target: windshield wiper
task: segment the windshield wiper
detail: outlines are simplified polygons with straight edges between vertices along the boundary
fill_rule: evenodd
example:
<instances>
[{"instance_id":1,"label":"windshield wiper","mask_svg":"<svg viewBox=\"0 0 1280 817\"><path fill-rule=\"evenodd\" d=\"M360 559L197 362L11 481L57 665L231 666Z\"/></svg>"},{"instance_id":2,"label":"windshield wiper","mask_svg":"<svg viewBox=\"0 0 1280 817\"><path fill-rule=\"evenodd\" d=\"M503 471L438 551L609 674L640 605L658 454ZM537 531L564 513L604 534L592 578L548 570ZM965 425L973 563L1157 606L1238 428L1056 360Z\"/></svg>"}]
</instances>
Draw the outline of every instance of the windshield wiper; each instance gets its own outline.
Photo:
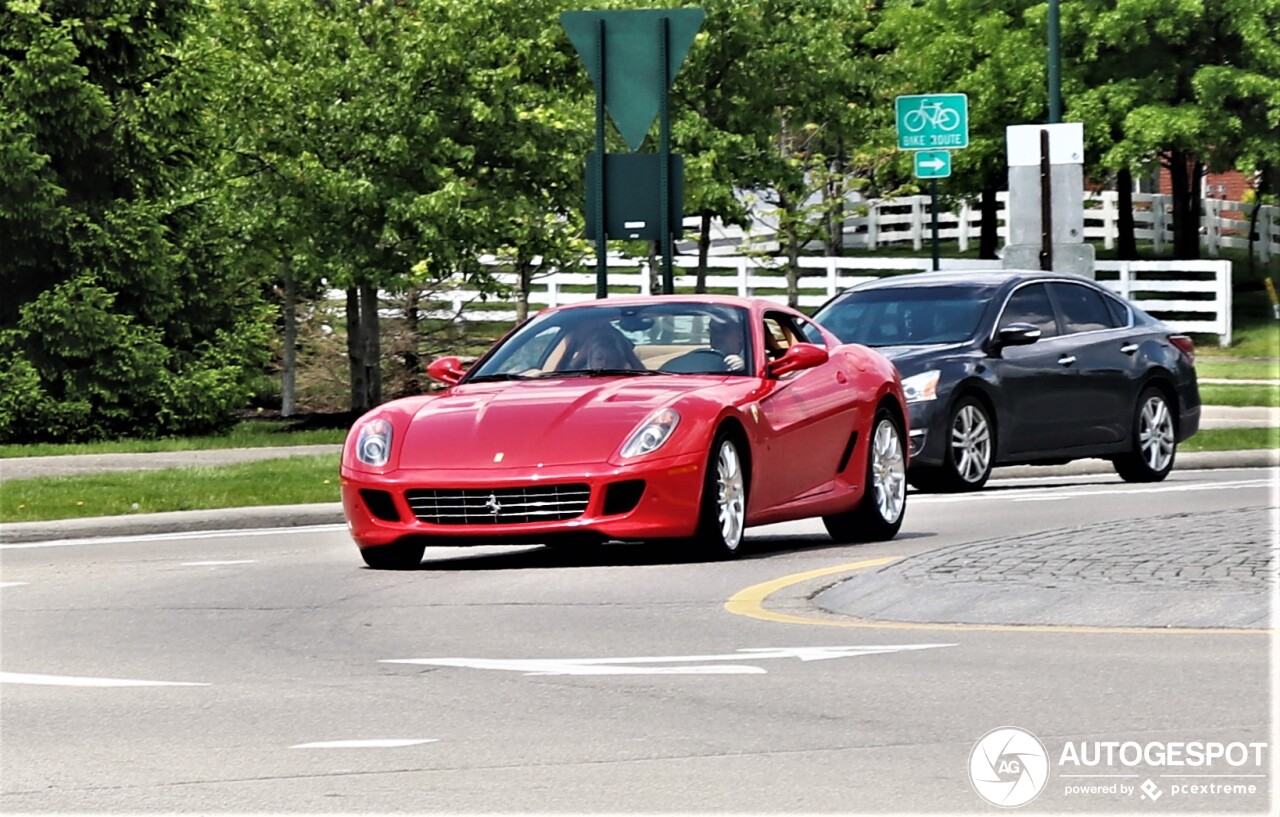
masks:
<instances>
[{"instance_id":1,"label":"windshield wiper","mask_svg":"<svg viewBox=\"0 0 1280 817\"><path fill-rule=\"evenodd\" d=\"M504 373L495 373L479 375L466 379L467 383L489 382L502 381L514 381L536 379L541 375L528 375L517 373L508 372Z\"/></svg>"},{"instance_id":2,"label":"windshield wiper","mask_svg":"<svg viewBox=\"0 0 1280 817\"><path fill-rule=\"evenodd\" d=\"M545 377L581 377L604 376L638 376L663 374L662 372L643 369L615 368L594 368L592 369L574 369L545 373Z\"/></svg>"}]
</instances>

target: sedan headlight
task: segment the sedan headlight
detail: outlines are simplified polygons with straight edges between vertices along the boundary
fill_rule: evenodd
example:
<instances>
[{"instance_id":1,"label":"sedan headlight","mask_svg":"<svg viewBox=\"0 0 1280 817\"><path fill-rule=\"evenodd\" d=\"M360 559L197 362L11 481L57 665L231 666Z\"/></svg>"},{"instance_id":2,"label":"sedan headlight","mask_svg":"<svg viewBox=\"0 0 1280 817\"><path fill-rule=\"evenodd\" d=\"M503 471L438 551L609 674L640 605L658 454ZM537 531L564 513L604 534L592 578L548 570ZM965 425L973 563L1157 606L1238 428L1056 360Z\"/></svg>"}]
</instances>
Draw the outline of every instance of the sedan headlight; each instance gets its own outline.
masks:
<instances>
[{"instance_id":1,"label":"sedan headlight","mask_svg":"<svg viewBox=\"0 0 1280 817\"><path fill-rule=\"evenodd\" d=\"M679 423L680 415L674 409L663 409L654 413L636 428L622 448L621 457L626 458L647 454L658 449L665 443Z\"/></svg>"},{"instance_id":2,"label":"sedan headlight","mask_svg":"<svg viewBox=\"0 0 1280 817\"><path fill-rule=\"evenodd\" d=\"M905 398L908 403L922 402L937 399L937 388L940 377L940 370L929 370L902 380L902 386Z\"/></svg>"},{"instance_id":3,"label":"sedan headlight","mask_svg":"<svg viewBox=\"0 0 1280 817\"><path fill-rule=\"evenodd\" d=\"M392 438L392 424L385 419L375 419L367 422L361 428L358 435L356 445L356 457L362 463L372 466L381 466L386 464L390 454Z\"/></svg>"}]
</instances>

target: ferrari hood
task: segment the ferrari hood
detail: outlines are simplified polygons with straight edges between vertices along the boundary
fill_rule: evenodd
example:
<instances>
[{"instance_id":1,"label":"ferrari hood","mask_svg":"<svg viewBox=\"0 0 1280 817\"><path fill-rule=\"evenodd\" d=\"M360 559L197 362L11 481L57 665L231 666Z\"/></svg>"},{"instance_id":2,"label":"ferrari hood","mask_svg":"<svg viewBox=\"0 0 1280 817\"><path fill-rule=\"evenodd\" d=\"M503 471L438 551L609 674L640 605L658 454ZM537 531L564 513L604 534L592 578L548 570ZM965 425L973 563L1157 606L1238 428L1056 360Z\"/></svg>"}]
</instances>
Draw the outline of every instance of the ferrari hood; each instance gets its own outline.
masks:
<instances>
[{"instance_id":1,"label":"ferrari hood","mask_svg":"<svg viewBox=\"0 0 1280 817\"><path fill-rule=\"evenodd\" d=\"M411 419L400 454L400 468L452 468L459 469L564 465L607 461L648 414L686 393L712 384L709 377L659 377L583 378L460 385L425 404Z\"/></svg>"}]
</instances>

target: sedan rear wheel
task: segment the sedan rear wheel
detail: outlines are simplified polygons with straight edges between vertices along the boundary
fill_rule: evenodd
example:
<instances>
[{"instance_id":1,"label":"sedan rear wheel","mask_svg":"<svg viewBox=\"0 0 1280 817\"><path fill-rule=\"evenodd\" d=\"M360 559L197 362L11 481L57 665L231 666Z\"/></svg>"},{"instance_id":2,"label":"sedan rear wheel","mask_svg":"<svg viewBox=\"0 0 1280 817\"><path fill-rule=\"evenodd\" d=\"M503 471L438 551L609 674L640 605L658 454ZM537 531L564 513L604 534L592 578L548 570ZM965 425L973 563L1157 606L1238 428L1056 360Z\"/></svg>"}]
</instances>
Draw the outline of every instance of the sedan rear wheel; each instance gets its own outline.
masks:
<instances>
[{"instance_id":1,"label":"sedan rear wheel","mask_svg":"<svg viewBox=\"0 0 1280 817\"><path fill-rule=\"evenodd\" d=\"M1127 482L1154 482L1163 480L1172 468L1176 454L1176 432L1172 411L1163 392L1154 387L1146 387L1140 396L1137 404L1132 432L1132 447L1130 451L1115 458L1113 462L1117 473Z\"/></svg>"},{"instance_id":2,"label":"sedan rear wheel","mask_svg":"<svg viewBox=\"0 0 1280 817\"><path fill-rule=\"evenodd\" d=\"M890 539L898 533L904 517L906 500L906 463L904 454L902 428L888 411L883 408L878 411L869 450L864 494L858 505L848 512L824 517L823 522L830 536L838 542L881 541Z\"/></svg>"},{"instance_id":3,"label":"sedan rear wheel","mask_svg":"<svg viewBox=\"0 0 1280 817\"><path fill-rule=\"evenodd\" d=\"M710 453L703 490L698 530L695 540L697 548L713 558L731 558L737 555L745 529L745 511L747 499L747 487L738 444L731 435L722 432L716 436Z\"/></svg>"},{"instance_id":4,"label":"sedan rear wheel","mask_svg":"<svg viewBox=\"0 0 1280 817\"><path fill-rule=\"evenodd\" d=\"M974 491L982 488L989 479L994 462L995 430L987 411L977 399L967 396L960 399L952 411L948 425L944 465L937 468L920 467L912 470L910 479L912 485L923 491L952 492Z\"/></svg>"}]
</instances>

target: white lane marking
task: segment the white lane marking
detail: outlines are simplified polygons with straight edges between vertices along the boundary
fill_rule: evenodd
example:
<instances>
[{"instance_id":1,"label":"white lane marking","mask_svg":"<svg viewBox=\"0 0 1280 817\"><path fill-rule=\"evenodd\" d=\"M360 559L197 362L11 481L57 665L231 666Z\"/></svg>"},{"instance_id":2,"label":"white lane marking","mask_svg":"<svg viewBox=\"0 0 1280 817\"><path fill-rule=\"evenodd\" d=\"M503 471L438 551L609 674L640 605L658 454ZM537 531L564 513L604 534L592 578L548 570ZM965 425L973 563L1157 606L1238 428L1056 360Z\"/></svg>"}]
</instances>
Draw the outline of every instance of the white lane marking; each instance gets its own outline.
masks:
<instances>
[{"instance_id":1,"label":"white lane marking","mask_svg":"<svg viewBox=\"0 0 1280 817\"><path fill-rule=\"evenodd\" d=\"M1120 498L1135 493L1216 490L1230 490L1254 487L1277 487L1277 482L1269 479L1250 479L1211 483L1190 483L1164 484L1154 488L1131 486L1122 482L1108 483L1093 491L1081 491L1077 489L1090 486L1075 485L1038 488L1008 488L998 491L981 491L973 493L953 495L919 494L913 492L912 501L928 504L944 504L990 500L1029 501L1039 499L1053 500L1086 496L1107 496Z\"/></svg>"},{"instance_id":2,"label":"white lane marking","mask_svg":"<svg viewBox=\"0 0 1280 817\"><path fill-rule=\"evenodd\" d=\"M212 560L210 561L188 562L182 563L182 566L221 566L230 565L251 564L256 563L260 560Z\"/></svg>"},{"instance_id":3,"label":"white lane marking","mask_svg":"<svg viewBox=\"0 0 1280 817\"><path fill-rule=\"evenodd\" d=\"M653 675L676 674L766 674L765 668L743 663L727 664L714 662L737 662L784 658L795 658L804 662L957 646L953 644L916 644L912 645L881 645L743 649L734 654L674 656L562 659L497 659L475 658L387 659L379 662L520 672L526 675ZM651 666L660 664L690 664L694 666Z\"/></svg>"},{"instance_id":4,"label":"white lane marking","mask_svg":"<svg viewBox=\"0 0 1280 817\"><path fill-rule=\"evenodd\" d=\"M342 740L313 742L300 744L288 747L292 749L367 748L397 748L424 744L438 741L438 739L431 739L379 739L357 740Z\"/></svg>"},{"instance_id":5,"label":"white lane marking","mask_svg":"<svg viewBox=\"0 0 1280 817\"><path fill-rule=\"evenodd\" d=\"M11 587L20 586L28 584L27 582L17 581L12 581L10 582L0 582L0 588L4 588Z\"/></svg>"},{"instance_id":6,"label":"white lane marking","mask_svg":"<svg viewBox=\"0 0 1280 817\"><path fill-rule=\"evenodd\" d=\"M1234 488L1266 487L1273 486L1271 482L1263 480L1228 483L1189 485L1167 485L1156 487L1130 488L1124 491L1123 495L1193 491L1215 490L1229 485ZM1045 495L1011 497L1015 502L1050 501L1096 496L1116 496L1115 491L1075 491Z\"/></svg>"},{"instance_id":7,"label":"white lane marking","mask_svg":"<svg viewBox=\"0 0 1280 817\"><path fill-rule=\"evenodd\" d=\"M4 672L0 672L0 683L59 686L86 687L139 687L162 686L211 686L206 683L179 682L142 680L48 675Z\"/></svg>"},{"instance_id":8,"label":"white lane marking","mask_svg":"<svg viewBox=\"0 0 1280 817\"><path fill-rule=\"evenodd\" d=\"M276 535L292 532L303 533L321 533L347 530L347 526L343 524L298 526L261 529L227 530L113 536L41 541L35 542L0 544L0 550L128 543L150 541L187 541L200 539Z\"/></svg>"}]
</instances>

